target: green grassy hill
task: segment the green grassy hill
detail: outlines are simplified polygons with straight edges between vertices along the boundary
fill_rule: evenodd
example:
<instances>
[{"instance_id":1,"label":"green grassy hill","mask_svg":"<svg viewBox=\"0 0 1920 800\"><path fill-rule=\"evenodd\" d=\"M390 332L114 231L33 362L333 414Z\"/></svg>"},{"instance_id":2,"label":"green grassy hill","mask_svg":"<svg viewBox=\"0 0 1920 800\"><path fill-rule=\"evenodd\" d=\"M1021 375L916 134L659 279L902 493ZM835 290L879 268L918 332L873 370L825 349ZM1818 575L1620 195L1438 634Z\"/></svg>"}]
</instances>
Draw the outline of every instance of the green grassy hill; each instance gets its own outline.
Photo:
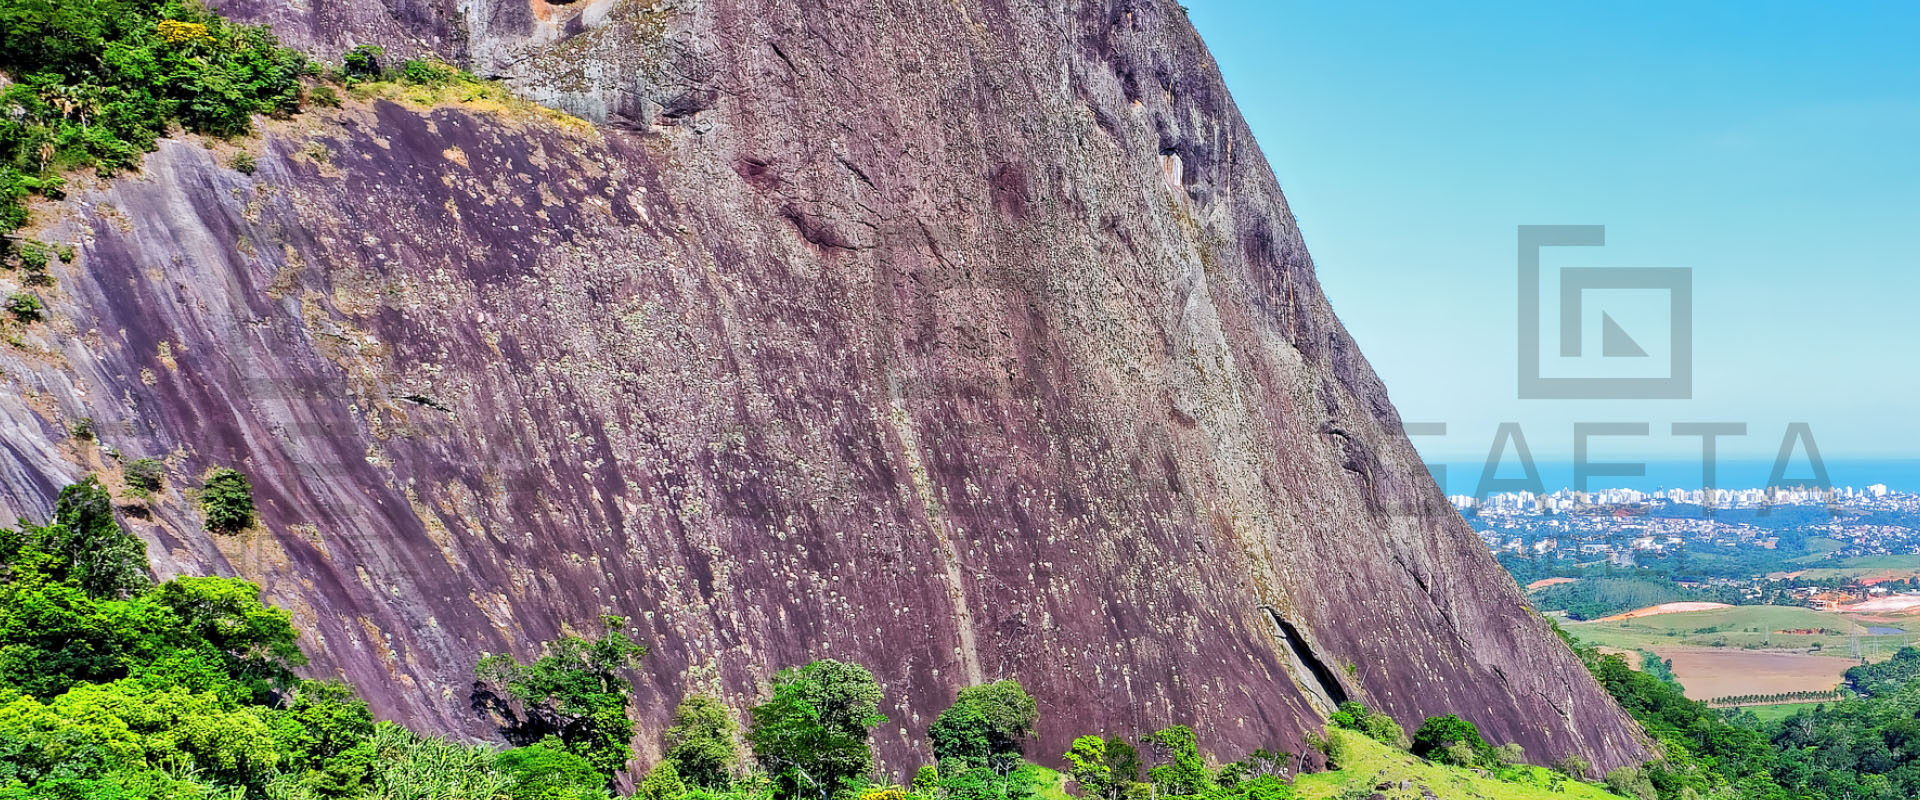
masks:
<instances>
[{"instance_id":1,"label":"green grassy hill","mask_svg":"<svg viewBox=\"0 0 1920 800\"><path fill-rule=\"evenodd\" d=\"M1348 751L1343 769L1299 776L1293 783L1298 796L1306 800L1331 800L1353 796L1368 797L1377 792L1390 800L1417 800L1423 796L1423 789L1444 800L1558 800L1582 798L1619 800L1617 796L1597 785L1574 781L1542 767L1524 768L1522 781L1504 781L1474 770L1436 764L1382 744L1354 731L1331 729L1328 735L1341 739Z\"/></svg>"}]
</instances>

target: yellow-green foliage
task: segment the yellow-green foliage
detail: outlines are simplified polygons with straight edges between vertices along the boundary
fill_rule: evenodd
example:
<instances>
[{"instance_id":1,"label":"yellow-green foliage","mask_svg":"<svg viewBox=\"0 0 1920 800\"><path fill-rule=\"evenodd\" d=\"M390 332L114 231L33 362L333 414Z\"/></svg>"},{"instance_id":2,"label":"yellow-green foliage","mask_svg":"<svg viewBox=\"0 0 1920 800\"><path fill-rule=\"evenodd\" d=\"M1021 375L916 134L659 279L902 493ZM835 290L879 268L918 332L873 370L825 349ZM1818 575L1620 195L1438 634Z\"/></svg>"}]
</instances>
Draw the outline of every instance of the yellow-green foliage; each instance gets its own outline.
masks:
<instances>
[{"instance_id":1,"label":"yellow-green foliage","mask_svg":"<svg viewBox=\"0 0 1920 800\"><path fill-rule=\"evenodd\" d=\"M1343 798L1351 795L1370 796L1377 791L1391 800L1421 798L1423 786L1439 798L1484 798L1488 800L1550 800L1618 798L1599 786L1573 780L1541 767L1520 767L1513 769L1514 780L1504 780L1470 770L1428 762L1399 749L1391 748L1355 731L1334 729L1326 734L1344 754L1342 769L1299 776L1294 782L1294 789L1302 800ZM1408 790L1398 788L1402 781L1410 781ZM1376 790L1383 783L1392 784L1388 789Z\"/></svg>"},{"instance_id":2,"label":"yellow-green foliage","mask_svg":"<svg viewBox=\"0 0 1920 800\"><path fill-rule=\"evenodd\" d=\"M592 124L563 112L517 98L500 83L483 80L469 74L456 72L440 76L440 80L425 82L408 80L403 72L390 77L353 82L347 90L350 97L360 100L382 99L422 108L456 104L476 110L510 117L539 119L574 134L591 135L597 131Z\"/></svg>"}]
</instances>

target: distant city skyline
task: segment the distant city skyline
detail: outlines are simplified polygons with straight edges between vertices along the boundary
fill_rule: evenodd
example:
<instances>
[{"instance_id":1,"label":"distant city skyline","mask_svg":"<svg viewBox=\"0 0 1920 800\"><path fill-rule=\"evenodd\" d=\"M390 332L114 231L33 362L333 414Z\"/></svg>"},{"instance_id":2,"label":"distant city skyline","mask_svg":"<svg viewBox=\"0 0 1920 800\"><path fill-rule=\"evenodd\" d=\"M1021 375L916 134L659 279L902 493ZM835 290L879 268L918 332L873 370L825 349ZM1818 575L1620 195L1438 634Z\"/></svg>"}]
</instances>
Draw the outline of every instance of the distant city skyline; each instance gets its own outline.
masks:
<instances>
[{"instance_id":1,"label":"distant city skyline","mask_svg":"<svg viewBox=\"0 0 1920 800\"><path fill-rule=\"evenodd\" d=\"M1719 441L1721 458L1772 459L1790 422L1807 422L1825 459L1920 458L1920 314L1920 148L1920 63L1910 49L1920 37L1920 7L1885 4L1614 4L1581 6L1286 3L1192 0L1190 11L1287 194L1328 295L1409 423L1445 423L1446 434L1413 437L1430 463L1484 460L1501 422L1519 422L1536 460L1570 460L1575 421L1646 422L1649 436L1592 439L1594 460L1697 459L1700 440L1668 433L1675 422L1744 422L1748 432ZM1542 257L1544 266L1682 267L1692 269L1694 377L1690 400L1519 400L1516 393L1516 225L1605 224L1605 247L1559 249ZM1660 345L1658 307L1639 316L1621 310L1645 299L1619 292L1606 312L1649 351ZM1478 474L1451 476L1449 491L1463 491ZM1599 331L1599 309L1581 324Z\"/></svg>"}]
</instances>

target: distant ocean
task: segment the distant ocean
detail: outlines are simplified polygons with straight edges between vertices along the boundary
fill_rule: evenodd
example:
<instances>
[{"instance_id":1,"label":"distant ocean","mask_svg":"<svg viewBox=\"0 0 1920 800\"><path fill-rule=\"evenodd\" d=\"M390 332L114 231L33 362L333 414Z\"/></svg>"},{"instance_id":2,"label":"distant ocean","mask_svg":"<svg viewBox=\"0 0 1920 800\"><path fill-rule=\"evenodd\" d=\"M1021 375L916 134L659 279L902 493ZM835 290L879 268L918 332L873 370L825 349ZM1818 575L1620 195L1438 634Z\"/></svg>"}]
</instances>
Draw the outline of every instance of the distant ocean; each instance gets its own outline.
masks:
<instances>
[{"instance_id":1,"label":"distant ocean","mask_svg":"<svg viewBox=\"0 0 1920 800\"><path fill-rule=\"evenodd\" d=\"M1824 463L1834 487L1850 486L1862 489L1873 484L1885 484L1891 491L1920 492L1920 459L1831 459ZM1588 490L1623 488L1650 492L1670 488L1695 489L1701 485L1701 463L1694 461L1647 462L1645 477L1596 476L1589 479ZM1762 460L1721 460L1717 468L1717 488L1728 489L1762 488L1767 484L1773 468L1773 462ZM1475 493L1483 467L1481 462L1446 462L1446 475L1441 487L1450 495L1469 495ZM1546 490L1552 492L1573 486L1573 466L1571 462L1542 462L1536 463ZM1796 452L1794 461L1788 465L1785 483L1793 484L1809 478L1812 472L1802 453ZM1523 477L1523 472L1517 459L1510 455L1497 474L1500 479ZM1611 460L1611 456L1595 460Z\"/></svg>"}]
</instances>

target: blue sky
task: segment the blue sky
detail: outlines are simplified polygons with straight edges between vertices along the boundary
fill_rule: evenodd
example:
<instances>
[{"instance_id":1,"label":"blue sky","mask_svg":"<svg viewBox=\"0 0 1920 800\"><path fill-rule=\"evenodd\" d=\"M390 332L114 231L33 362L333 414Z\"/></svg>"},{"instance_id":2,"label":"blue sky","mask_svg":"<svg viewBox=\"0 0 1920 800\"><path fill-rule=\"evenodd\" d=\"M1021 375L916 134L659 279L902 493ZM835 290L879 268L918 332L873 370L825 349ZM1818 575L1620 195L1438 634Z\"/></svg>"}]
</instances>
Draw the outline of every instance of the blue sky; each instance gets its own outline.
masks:
<instances>
[{"instance_id":1,"label":"blue sky","mask_svg":"<svg viewBox=\"0 0 1920 800\"><path fill-rule=\"evenodd\" d=\"M1772 459L1790 422L1808 422L1825 458L1920 458L1920 53L1920 6L1891 4L1700 3L1466 4L1186 1L1289 199L1330 298L1409 422L1446 422L1448 435L1415 440L1431 462L1483 458L1501 421L1519 422L1539 460L1570 458L1575 421L1649 422L1649 437L1593 440L1595 460L1698 458L1700 440L1670 435L1674 421L1745 421L1748 436L1721 440L1723 457ZM1602 224L1608 228L1605 248L1553 248L1543 259L1547 308L1556 315L1559 267L1683 267L1692 269L1695 367L1691 400L1586 401L1516 399L1516 225L1520 224ZM1597 359L1548 365L1546 374L1635 374L1665 365L1665 295L1620 290L1591 297L1584 327L1597 340L1603 310L1653 355L1646 359ZM1557 316L1543 323L1543 341L1557 342Z\"/></svg>"}]
</instances>

